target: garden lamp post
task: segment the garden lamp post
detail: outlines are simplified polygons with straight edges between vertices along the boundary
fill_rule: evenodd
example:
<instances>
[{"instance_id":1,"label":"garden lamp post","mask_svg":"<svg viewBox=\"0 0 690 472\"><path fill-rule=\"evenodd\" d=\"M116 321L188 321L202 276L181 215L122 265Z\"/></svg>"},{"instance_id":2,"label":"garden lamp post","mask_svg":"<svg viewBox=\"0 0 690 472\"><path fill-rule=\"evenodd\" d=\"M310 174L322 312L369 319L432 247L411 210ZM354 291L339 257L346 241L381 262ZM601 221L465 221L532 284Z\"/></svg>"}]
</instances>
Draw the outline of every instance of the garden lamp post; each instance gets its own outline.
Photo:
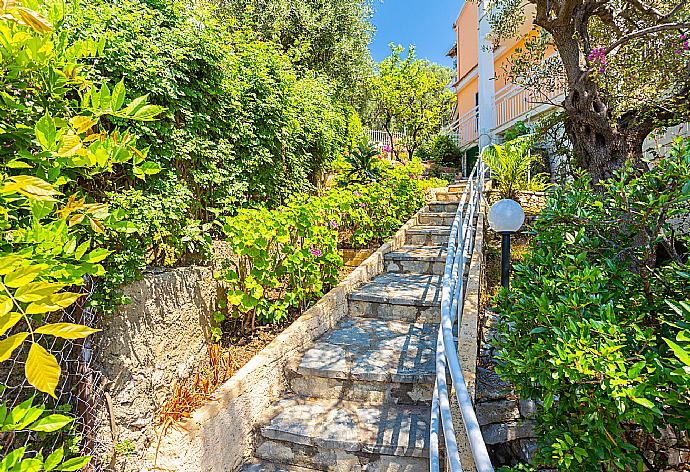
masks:
<instances>
[{"instance_id":1,"label":"garden lamp post","mask_svg":"<svg viewBox=\"0 0 690 472\"><path fill-rule=\"evenodd\" d=\"M525 220L525 214L520 204L513 200L509 199L502 199L490 207L488 214L488 221L491 228L497 233L502 235L501 281L503 287L509 288L510 280L510 236L521 228Z\"/></svg>"}]
</instances>

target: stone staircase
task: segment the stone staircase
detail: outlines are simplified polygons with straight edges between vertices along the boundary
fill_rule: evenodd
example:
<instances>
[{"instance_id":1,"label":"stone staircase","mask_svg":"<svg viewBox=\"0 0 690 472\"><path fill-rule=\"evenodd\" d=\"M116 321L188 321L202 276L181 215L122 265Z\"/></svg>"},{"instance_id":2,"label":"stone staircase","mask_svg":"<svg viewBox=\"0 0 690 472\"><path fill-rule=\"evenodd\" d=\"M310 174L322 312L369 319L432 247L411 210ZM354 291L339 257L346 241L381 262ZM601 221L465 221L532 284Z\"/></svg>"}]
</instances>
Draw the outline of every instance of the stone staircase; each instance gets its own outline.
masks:
<instances>
[{"instance_id":1,"label":"stone staircase","mask_svg":"<svg viewBox=\"0 0 690 472\"><path fill-rule=\"evenodd\" d=\"M435 349L440 313L440 289L450 229L460 197L455 188L436 194L437 201L430 203L419 216L419 225L408 230L406 245L385 256L385 272L351 294L349 298L349 315L298 358L288 362L289 391L264 415L259 429L254 461L243 468L244 472L301 471L330 471L411 472L428 470L430 406L435 375Z\"/></svg>"}]
</instances>

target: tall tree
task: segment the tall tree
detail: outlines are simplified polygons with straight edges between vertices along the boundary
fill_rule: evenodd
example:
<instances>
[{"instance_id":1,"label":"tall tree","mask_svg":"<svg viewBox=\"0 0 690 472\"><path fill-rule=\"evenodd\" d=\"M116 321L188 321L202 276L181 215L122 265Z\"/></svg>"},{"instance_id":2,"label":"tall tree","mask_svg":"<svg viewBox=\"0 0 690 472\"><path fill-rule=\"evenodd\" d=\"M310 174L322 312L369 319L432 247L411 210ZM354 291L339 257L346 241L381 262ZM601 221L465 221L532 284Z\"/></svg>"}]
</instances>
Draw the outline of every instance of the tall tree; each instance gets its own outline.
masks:
<instances>
[{"instance_id":1,"label":"tall tree","mask_svg":"<svg viewBox=\"0 0 690 472\"><path fill-rule=\"evenodd\" d=\"M578 164L590 172L595 183L610 176L628 160L632 160L635 166L644 168L643 141L654 129L690 120L690 52L688 45L690 26L690 6L688 0L528 0L534 7L534 23L542 28L540 37L525 48L523 57L513 62L519 66L513 72L517 76L535 73L533 59L544 57L534 52L539 44L542 48L550 43L558 50L568 88L563 106L566 112L565 129L570 137ZM506 37L514 34L525 19L525 3L512 0L492 0L494 13L492 18L497 36Z\"/></svg>"},{"instance_id":2,"label":"tall tree","mask_svg":"<svg viewBox=\"0 0 690 472\"><path fill-rule=\"evenodd\" d=\"M451 77L451 71L446 68L415 57L414 46L410 47L406 58L401 56L405 50L402 46L391 46L392 54L380 63L377 73L368 81L368 90L374 102L374 114L376 119L387 132L392 143L394 131L405 131L406 136L404 144L409 155L413 155L415 150L433 134L439 131L443 121L451 110L454 96L448 87ZM398 155L399 149L394 147L394 152Z\"/></svg>"},{"instance_id":3,"label":"tall tree","mask_svg":"<svg viewBox=\"0 0 690 472\"><path fill-rule=\"evenodd\" d=\"M338 81L343 95L350 98L358 94L357 85L362 83L365 78L371 74L373 63L368 47L374 31L371 21L373 13L372 0L223 0L221 4L221 10L231 17L238 27L248 27L254 29L266 39L280 44L291 57L294 63L304 69L320 72Z\"/></svg>"}]
</instances>

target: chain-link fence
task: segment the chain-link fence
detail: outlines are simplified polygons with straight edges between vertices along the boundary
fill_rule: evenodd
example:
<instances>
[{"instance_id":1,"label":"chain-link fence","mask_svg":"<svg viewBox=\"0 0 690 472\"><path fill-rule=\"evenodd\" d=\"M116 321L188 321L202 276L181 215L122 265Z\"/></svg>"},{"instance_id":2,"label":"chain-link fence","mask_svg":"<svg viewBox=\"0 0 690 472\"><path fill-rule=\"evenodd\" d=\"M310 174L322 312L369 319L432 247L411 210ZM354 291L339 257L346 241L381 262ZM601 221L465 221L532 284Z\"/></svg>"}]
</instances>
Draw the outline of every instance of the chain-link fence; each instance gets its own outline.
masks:
<instances>
[{"instance_id":1,"label":"chain-link fence","mask_svg":"<svg viewBox=\"0 0 690 472\"><path fill-rule=\"evenodd\" d=\"M45 456L62 444L73 453L95 457L84 470L93 472L105 469L100 458L108 455L107 446L98 438L97 433L105 416L101 414L104 401L103 376L93 366L95 343L89 339L67 340L51 336L35 334L35 340L55 356L61 366L62 372L59 383L55 391L56 399L40 393L27 382L24 371L29 347L28 342L15 351L11 358L0 364L0 386L5 387L0 393L0 403L7 402L8 411L35 395L33 405L38 405L45 401L46 414L59 413L77 417L71 426L55 433L39 433L26 430L14 431L10 433L0 433L0 458L5 452L25 446L27 456L32 456L42 451ZM76 303L64 310L51 314L45 322L65 322L81 324L91 327L96 325L96 314L86 305L94 290L94 280L85 277L85 283L80 289L83 295Z\"/></svg>"}]
</instances>

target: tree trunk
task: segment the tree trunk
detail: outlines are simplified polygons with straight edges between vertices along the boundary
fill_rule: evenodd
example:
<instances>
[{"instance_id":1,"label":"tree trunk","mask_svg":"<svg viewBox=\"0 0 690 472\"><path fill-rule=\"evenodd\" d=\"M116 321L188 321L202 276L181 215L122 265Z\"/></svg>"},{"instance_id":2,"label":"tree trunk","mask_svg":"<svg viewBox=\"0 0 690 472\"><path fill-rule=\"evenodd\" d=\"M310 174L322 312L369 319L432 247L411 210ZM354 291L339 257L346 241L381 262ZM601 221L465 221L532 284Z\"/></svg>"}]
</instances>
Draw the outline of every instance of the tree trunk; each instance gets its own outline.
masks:
<instances>
[{"instance_id":1,"label":"tree trunk","mask_svg":"<svg viewBox=\"0 0 690 472\"><path fill-rule=\"evenodd\" d=\"M647 121L638 119L638 113L632 113L616 119L610 115L607 100L601 96L598 84L588 75L586 61L577 41L573 36L573 31L567 31L552 32L564 66L568 84L568 90L564 105L566 112L565 129L571 140L577 165L589 172L595 185L600 181L609 178L629 160L636 166L642 166L643 148L644 139L653 129Z\"/></svg>"}]
</instances>

